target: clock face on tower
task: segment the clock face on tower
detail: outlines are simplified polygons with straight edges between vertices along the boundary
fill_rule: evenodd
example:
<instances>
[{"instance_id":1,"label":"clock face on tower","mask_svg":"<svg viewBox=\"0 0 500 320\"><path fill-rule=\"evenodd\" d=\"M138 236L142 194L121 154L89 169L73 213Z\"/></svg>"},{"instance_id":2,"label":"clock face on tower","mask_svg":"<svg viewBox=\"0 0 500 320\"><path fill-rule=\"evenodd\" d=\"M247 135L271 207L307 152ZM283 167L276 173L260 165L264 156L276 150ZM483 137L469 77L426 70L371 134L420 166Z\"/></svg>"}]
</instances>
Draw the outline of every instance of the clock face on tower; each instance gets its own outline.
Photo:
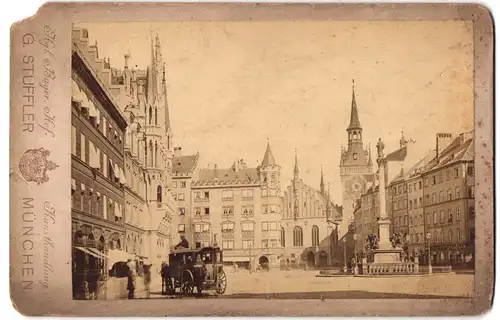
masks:
<instances>
[{"instance_id":1,"label":"clock face on tower","mask_svg":"<svg viewBox=\"0 0 500 320\"><path fill-rule=\"evenodd\" d=\"M344 178L343 183L344 191L349 194L352 194L359 195L364 191L366 183L362 176L348 176Z\"/></svg>"}]
</instances>

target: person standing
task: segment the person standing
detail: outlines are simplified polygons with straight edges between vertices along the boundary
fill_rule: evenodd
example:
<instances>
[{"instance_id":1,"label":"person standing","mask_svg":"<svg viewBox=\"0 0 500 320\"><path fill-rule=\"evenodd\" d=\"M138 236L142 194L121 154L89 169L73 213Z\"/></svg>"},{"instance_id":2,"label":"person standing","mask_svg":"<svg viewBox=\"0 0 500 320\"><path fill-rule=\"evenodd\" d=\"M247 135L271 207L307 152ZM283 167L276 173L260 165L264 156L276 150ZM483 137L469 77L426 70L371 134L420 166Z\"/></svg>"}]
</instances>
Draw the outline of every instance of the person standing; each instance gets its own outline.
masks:
<instances>
[{"instance_id":1,"label":"person standing","mask_svg":"<svg viewBox=\"0 0 500 320\"><path fill-rule=\"evenodd\" d=\"M151 274L151 269L150 271L151 265L148 265L144 264L143 267L143 275L144 283L146 290L146 298L149 299L150 297L150 292Z\"/></svg>"},{"instance_id":2,"label":"person standing","mask_svg":"<svg viewBox=\"0 0 500 320\"><path fill-rule=\"evenodd\" d=\"M166 294L168 289L168 282L166 281L171 281L169 273L169 266L165 261L163 264L160 272L162 280L162 294Z\"/></svg>"},{"instance_id":3,"label":"person standing","mask_svg":"<svg viewBox=\"0 0 500 320\"><path fill-rule=\"evenodd\" d=\"M129 292L128 297L128 299L134 299L134 293L136 285L136 274L137 276L136 264L132 259L128 259L127 264L129 270L128 271L128 281L127 288Z\"/></svg>"}]
</instances>

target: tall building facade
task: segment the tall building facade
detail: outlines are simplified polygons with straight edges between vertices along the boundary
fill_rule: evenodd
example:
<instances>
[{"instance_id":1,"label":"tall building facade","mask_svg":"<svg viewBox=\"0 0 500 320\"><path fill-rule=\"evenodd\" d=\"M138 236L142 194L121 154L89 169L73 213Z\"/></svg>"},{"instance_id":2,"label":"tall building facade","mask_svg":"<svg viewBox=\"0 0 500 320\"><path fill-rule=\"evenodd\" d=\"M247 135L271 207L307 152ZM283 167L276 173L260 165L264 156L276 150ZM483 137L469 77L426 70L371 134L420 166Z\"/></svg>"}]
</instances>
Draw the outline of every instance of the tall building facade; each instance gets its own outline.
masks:
<instances>
[{"instance_id":1,"label":"tall building facade","mask_svg":"<svg viewBox=\"0 0 500 320\"><path fill-rule=\"evenodd\" d=\"M369 235L373 234L378 236L379 232L378 219L380 216L380 207L379 203L380 199L379 194L379 185L373 185L361 196L360 203L360 207L354 218L356 227L357 241L356 247L360 250L366 251L366 241Z\"/></svg>"},{"instance_id":2,"label":"tall building facade","mask_svg":"<svg viewBox=\"0 0 500 320\"><path fill-rule=\"evenodd\" d=\"M97 46L88 45L88 34L84 29L73 30L72 53L72 97L71 101L72 123L71 141L72 145L71 166L72 183L71 187L72 207L71 211L72 223L72 259L73 293L74 299L87 299L89 294L96 294L101 286L107 279L108 262L106 258L110 250L118 250L123 249L125 239L124 226L125 190L124 159L124 133L127 127L126 119L101 79L109 72L109 67L98 57Z\"/></svg>"},{"instance_id":3,"label":"tall building facade","mask_svg":"<svg viewBox=\"0 0 500 320\"><path fill-rule=\"evenodd\" d=\"M170 226L174 215L177 211L177 203L169 186L172 180L172 163L174 151L172 127L170 121L166 76L166 67L162 57L160 40L158 35L151 35L150 58L145 69L140 69L129 65L130 54L124 54L124 68L111 68L108 86L123 112L127 115L128 125L126 133L128 164L129 186L126 193L127 211L131 217L127 219L127 252L147 258L154 264L154 271L161 266L161 262L167 260L171 244L171 233Z\"/></svg>"},{"instance_id":4,"label":"tall building facade","mask_svg":"<svg viewBox=\"0 0 500 320\"><path fill-rule=\"evenodd\" d=\"M75 113L72 139L75 145L75 154L85 152L89 166L94 168L94 184L98 184L101 175L106 178L102 183L103 188L85 187L86 192L96 196L97 208L91 212L99 212L102 203L101 219L98 219L103 236L99 237L106 245L97 259L101 267L105 285L98 290L101 297L108 297L101 292L115 283L106 278L114 263L128 259L147 260L153 265L152 273L159 271L162 261L167 260L171 242L170 226L173 214L177 211L177 204L169 187L172 173L173 146L167 98L166 71L162 58L159 37L151 39L151 57L145 70L129 66L130 54L125 54L123 68L112 68L109 59L99 57L97 44L90 44L87 29L73 28L73 102ZM79 187L80 175L75 171L74 194L76 204L87 201L77 199L83 187ZM87 118L95 130L81 134L78 129ZM80 228L80 215L74 218L74 228ZM84 258L88 261L94 251L87 249ZM72 157L72 165L79 168L79 160ZM84 265L76 258L75 266ZM81 101L86 106L82 112ZM86 141L84 149L81 141ZM96 233L92 231L94 239Z\"/></svg>"},{"instance_id":5,"label":"tall building facade","mask_svg":"<svg viewBox=\"0 0 500 320\"><path fill-rule=\"evenodd\" d=\"M407 173L407 191L409 224L408 253L410 257L419 257L423 264L423 254L425 250L425 224L423 208L424 190L424 185L422 179L422 174L431 160L432 160L435 154L435 150L432 150L414 165Z\"/></svg>"},{"instance_id":6,"label":"tall building facade","mask_svg":"<svg viewBox=\"0 0 500 320\"><path fill-rule=\"evenodd\" d=\"M474 220L474 141L472 132L462 133L452 139L452 134L436 134L436 156L429 164L427 170L421 175L424 182L424 198L425 232L431 234L429 246L432 262L436 264L462 264L474 260L475 227Z\"/></svg>"},{"instance_id":7,"label":"tall building facade","mask_svg":"<svg viewBox=\"0 0 500 320\"><path fill-rule=\"evenodd\" d=\"M341 208L333 204L330 200L328 195L325 191L323 177L321 179L319 190L309 186L301 180L297 154L295 155L294 176L289 186L286 187L283 197L283 214L281 223L282 227L282 241L284 249L283 256L292 263L306 263L312 267L323 267L330 264L339 262L342 258L335 255L335 249L338 245L338 225L342 220Z\"/></svg>"},{"instance_id":8,"label":"tall building facade","mask_svg":"<svg viewBox=\"0 0 500 320\"><path fill-rule=\"evenodd\" d=\"M426 154L409 169L400 173L390 184L387 188L388 198L387 208L390 208L391 231L402 235L404 251L410 259L419 258L420 263L428 264L429 250L432 264L451 265L470 265L474 263L475 246L474 203L474 151L473 132L468 132L457 135L438 133L436 137L436 148ZM357 211L355 217L356 232L365 240L368 234L377 234L378 230L377 219L379 215L378 208L378 186L369 188L361 197L361 211Z\"/></svg>"},{"instance_id":9,"label":"tall building facade","mask_svg":"<svg viewBox=\"0 0 500 320\"><path fill-rule=\"evenodd\" d=\"M275 160L269 142L260 166L249 168L242 159L236 160L230 168L220 168L216 165L212 168L201 168L194 170L192 165L186 165L185 171L189 170L193 172L190 179L190 210L180 219L177 225L177 231L179 235L185 235L192 247L203 247L217 244L225 251L224 258L225 262L256 266L257 264L274 266L279 265L279 257L281 253L281 231L280 227L281 213L280 180L280 167ZM174 182L182 183L181 187L188 187L187 174L184 178L175 177Z\"/></svg>"},{"instance_id":10,"label":"tall building facade","mask_svg":"<svg viewBox=\"0 0 500 320\"><path fill-rule=\"evenodd\" d=\"M178 205L177 212L174 214L172 222L173 229L172 230L172 240L174 245L180 241L180 235L191 234L194 232L193 218L194 210L191 190L193 181L197 179L197 173L199 157L199 153L192 155L183 155L181 147L175 147L173 163L171 188Z\"/></svg>"},{"instance_id":11,"label":"tall building facade","mask_svg":"<svg viewBox=\"0 0 500 320\"><path fill-rule=\"evenodd\" d=\"M353 80L351 111L350 122L347 129L348 139L347 148L341 147L340 172L342 187L343 220L340 226L340 230L341 234L347 232L349 223L353 218L353 214L356 203L367 189L370 182L373 182L373 166L370 149L365 147L363 143L363 130L359 118L354 87L354 82Z\"/></svg>"}]
</instances>

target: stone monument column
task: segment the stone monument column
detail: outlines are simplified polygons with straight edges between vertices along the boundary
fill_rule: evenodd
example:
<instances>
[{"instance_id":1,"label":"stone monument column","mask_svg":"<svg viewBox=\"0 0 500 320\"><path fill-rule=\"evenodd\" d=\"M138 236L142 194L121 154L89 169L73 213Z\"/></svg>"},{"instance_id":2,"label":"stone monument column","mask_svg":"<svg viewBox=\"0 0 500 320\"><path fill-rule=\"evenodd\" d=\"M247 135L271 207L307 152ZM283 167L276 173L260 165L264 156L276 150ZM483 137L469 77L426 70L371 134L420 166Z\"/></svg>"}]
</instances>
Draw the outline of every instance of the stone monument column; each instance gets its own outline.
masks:
<instances>
[{"instance_id":1,"label":"stone monument column","mask_svg":"<svg viewBox=\"0 0 500 320\"><path fill-rule=\"evenodd\" d=\"M377 161L379 169L379 199L380 215L378 223L379 227L379 249L386 250L392 248L391 244L389 240L390 234L389 225L390 227L390 221L386 209L386 199L385 178L385 174L387 161L383 157L383 153L382 151Z\"/></svg>"},{"instance_id":2,"label":"stone monument column","mask_svg":"<svg viewBox=\"0 0 500 320\"><path fill-rule=\"evenodd\" d=\"M379 225L379 249L374 251L374 264L401 264L400 255L403 249L399 248L392 248L392 245L390 241L389 231L390 221L386 209L385 182L385 177L387 160L384 156L384 144L380 138L377 144L378 159L377 160L379 170L378 174L379 178L379 199L380 215L378 223Z\"/></svg>"}]
</instances>

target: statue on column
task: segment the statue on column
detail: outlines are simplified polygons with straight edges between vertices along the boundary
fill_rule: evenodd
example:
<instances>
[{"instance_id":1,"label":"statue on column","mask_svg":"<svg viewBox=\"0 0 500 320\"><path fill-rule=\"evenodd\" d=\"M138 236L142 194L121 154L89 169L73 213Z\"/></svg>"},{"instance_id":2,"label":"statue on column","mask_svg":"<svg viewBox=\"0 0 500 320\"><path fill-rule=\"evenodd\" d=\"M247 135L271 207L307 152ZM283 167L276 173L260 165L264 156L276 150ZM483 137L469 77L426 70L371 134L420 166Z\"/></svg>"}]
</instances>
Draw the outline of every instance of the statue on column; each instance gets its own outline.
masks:
<instances>
[{"instance_id":1,"label":"statue on column","mask_svg":"<svg viewBox=\"0 0 500 320\"><path fill-rule=\"evenodd\" d=\"M378 158L383 158L384 156L384 155L383 151L385 146L380 137L379 139L376 146L377 148Z\"/></svg>"}]
</instances>

